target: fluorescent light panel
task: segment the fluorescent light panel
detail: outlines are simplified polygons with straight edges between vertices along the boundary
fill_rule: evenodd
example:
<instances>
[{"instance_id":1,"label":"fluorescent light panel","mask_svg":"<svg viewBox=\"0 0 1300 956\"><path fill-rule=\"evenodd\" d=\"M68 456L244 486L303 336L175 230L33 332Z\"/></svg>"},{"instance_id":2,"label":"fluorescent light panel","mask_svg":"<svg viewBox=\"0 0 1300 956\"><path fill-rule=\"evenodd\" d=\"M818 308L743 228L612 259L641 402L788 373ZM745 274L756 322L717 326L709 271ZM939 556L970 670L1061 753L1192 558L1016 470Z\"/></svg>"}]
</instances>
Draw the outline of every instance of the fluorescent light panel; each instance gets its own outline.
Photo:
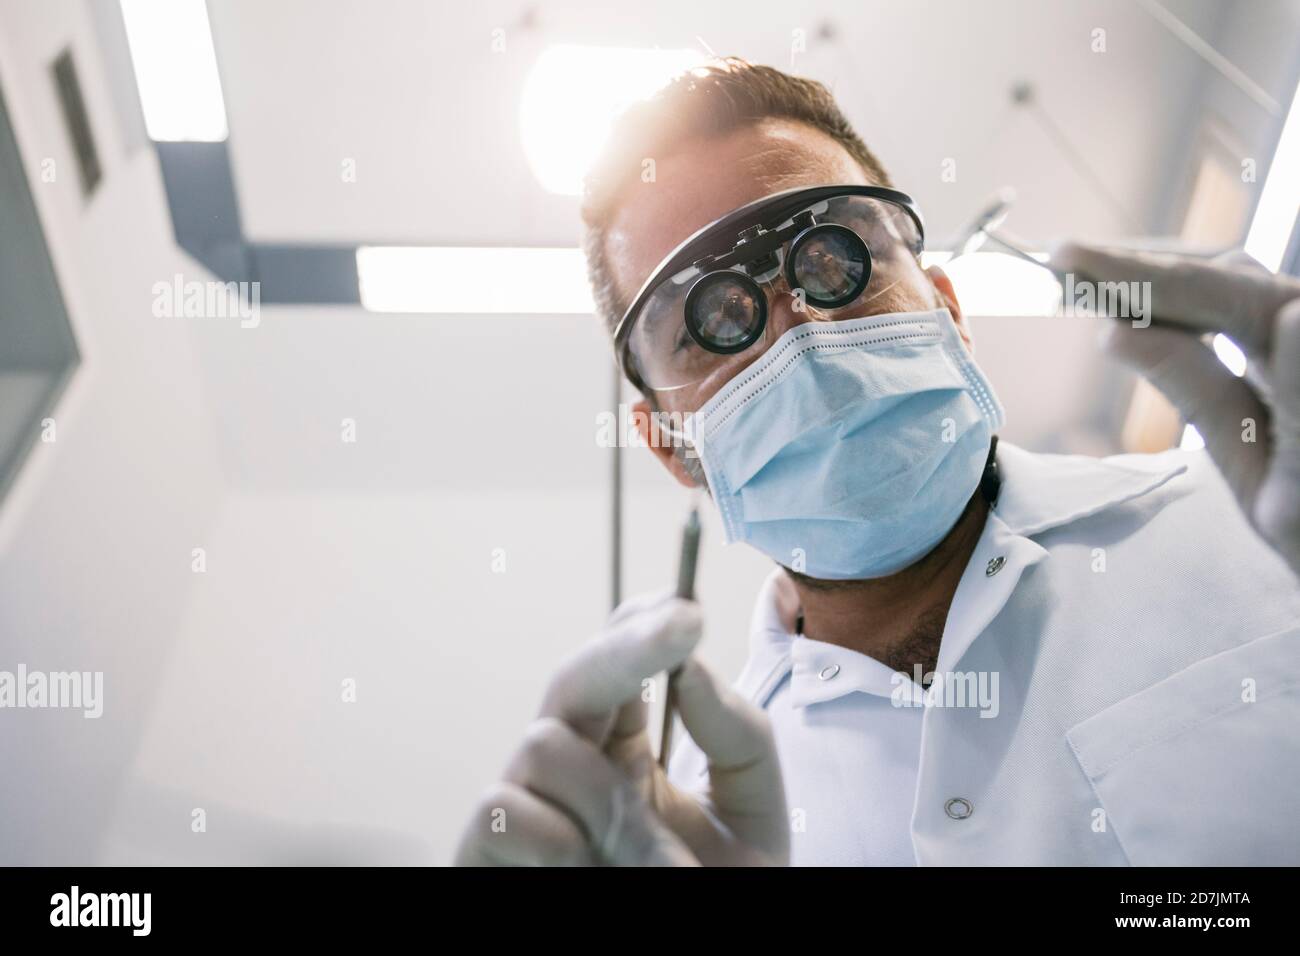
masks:
<instances>
[{"instance_id":1,"label":"fluorescent light panel","mask_svg":"<svg viewBox=\"0 0 1300 956\"><path fill-rule=\"evenodd\" d=\"M472 314L591 314L594 310L583 255L578 248L361 247L356 254L362 306L373 312Z\"/></svg>"},{"instance_id":2,"label":"fluorescent light panel","mask_svg":"<svg viewBox=\"0 0 1300 956\"><path fill-rule=\"evenodd\" d=\"M922 253L922 265L941 265L952 280L963 313L973 316L1051 316L1056 314L1061 300L1061 286L1050 272L1009 254L990 252L971 253L950 261L951 252L934 251ZM1046 255L1038 255L1041 261L1046 261Z\"/></svg>"},{"instance_id":3,"label":"fluorescent light panel","mask_svg":"<svg viewBox=\"0 0 1300 956\"><path fill-rule=\"evenodd\" d=\"M1245 251L1272 271L1279 271L1300 211L1300 86L1291 104L1245 244Z\"/></svg>"},{"instance_id":4,"label":"fluorescent light panel","mask_svg":"<svg viewBox=\"0 0 1300 956\"><path fill-rule=\"evenodd\" d=\"M121 8L148 134L154 141L184 141L219 142L228 138L226 114L205 0L121 0Z\"/></svg>"}]
</instances>

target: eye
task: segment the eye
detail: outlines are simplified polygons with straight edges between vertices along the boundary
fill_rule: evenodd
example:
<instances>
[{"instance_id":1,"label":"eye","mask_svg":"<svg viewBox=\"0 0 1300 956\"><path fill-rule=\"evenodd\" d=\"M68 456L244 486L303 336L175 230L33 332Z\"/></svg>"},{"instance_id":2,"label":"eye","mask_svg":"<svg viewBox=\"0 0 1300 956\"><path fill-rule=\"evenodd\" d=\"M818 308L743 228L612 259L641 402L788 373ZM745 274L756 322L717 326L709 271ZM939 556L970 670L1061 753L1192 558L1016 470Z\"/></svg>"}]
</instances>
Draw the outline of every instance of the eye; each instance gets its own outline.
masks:
<instances>
[{"instance_id":1,"label":"eye","mask_svg":"<svg viewBox=\"0 0 1300 956\"><path fill-rule=\"evenodd\" d=\"M679 330L674 343L673 352L678 353L699 347L689 333L684 322L679 327Z\"/></svg>"}]
</instances>

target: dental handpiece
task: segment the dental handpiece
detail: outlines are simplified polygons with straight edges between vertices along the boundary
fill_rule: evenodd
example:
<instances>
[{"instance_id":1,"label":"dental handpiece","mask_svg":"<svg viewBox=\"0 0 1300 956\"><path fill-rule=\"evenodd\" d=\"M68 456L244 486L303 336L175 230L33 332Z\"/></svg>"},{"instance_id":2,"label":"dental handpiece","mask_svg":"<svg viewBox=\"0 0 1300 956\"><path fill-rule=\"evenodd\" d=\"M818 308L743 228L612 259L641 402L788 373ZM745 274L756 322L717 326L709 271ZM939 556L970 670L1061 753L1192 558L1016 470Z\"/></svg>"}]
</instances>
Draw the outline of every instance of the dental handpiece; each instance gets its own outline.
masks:
<instances>
[{"instance_id":1,"label":"dental handpiece","mask_svg":"<svg viewBox=\"0 0 1300 956\"><path fill-rule=\"evenodd\" d=\"M694 587L701 531L699 518L698 503L693 503L683 528L676 591L676 597L690 600L694 600ZM658 760L659 765L666 769L671 751L671 740L676 707L674 680L677 670L668 673L665 683L665 693Z\"/></svg>"}]
</instances>

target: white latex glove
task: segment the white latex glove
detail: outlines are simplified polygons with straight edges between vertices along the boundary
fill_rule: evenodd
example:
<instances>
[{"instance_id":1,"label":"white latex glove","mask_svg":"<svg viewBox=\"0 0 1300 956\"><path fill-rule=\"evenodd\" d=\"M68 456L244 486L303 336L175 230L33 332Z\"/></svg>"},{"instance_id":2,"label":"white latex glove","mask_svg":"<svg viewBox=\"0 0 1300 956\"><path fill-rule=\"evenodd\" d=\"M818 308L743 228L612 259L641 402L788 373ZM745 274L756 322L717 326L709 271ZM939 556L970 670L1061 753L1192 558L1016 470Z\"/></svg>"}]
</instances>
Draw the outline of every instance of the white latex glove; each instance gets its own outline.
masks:
<instances>
[{"instance_id":1,"label":"white latex glove","mask_svg":"<svg viewBox=\"0 0 1300 956\"><path fill-rule=\"evenodd\" d=\"M533 721L501 780L483 797L461 839L456 865L721 865L788 864L789 828L783 786L767 715L721 684L690 656L701 636L701 612L696 603L662 595L629 602L618 609L597 639L568 660L550 682L540 715ZM672 786L652 753L647 731L647 704L642 701L643 680L681 665L676 700L685 728L709 758L708 791L700 798Z\"/></svg>"},{"instance_id":2,"label":"white latex glove","mask_svg":"<svg viewBox=\"0 0 1300 956\"><path fill-rule=\"evenodd\" d=\"M1133 252L1069 243L1057 247L1049 261L1054 271L1098 282L1149 281L1153 323L1148 328L1135 327L1128 319L1116 318L1105 343L1106 350L1139 372L1161 390L1205 439L1206 448L1253 526L1300 576L1300 281L1272 274L1256 263L1244 265L1244 255L1210 261L1177 255ZM1217 331L1229 336L1248 357L1247 377L1239 379L1223 366L1202 336ZM1246 441L1247 419L1255 421L1254 443Z\"/></svg>"}]
</instances>

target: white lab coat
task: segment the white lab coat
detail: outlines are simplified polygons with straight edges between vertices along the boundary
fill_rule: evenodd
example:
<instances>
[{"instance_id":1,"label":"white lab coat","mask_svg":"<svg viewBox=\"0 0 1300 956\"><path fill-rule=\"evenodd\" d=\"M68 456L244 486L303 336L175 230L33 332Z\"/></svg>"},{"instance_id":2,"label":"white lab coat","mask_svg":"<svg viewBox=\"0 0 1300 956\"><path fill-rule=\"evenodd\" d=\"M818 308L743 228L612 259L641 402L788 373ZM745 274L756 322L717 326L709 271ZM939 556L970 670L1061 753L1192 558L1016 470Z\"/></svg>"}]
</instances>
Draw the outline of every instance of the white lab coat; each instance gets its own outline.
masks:
<instances>
[{"instance_id":1,"label":"white lab coat","mask_svg":"<svg viewBox=\"0 0 1300 956\"><path fill-rule=\"evenodd\" d=\"M980 717L989 707L924 707L907 711L915 726L882 712L881 664L855 652L795 636L776 599L791 584L779 568L767 582L754 613L750 657L736 687L771 713L792 814L793 863L865 864L898 862L900 844L921 865L1300 864L1300 587L1288 568L1250 529L1214 466L1202 451L1100 459L1033 454L1003 442L997 451L1004 487L953 598L935 670L997 676L997 716ZM703 787L705 760L688 739L673 757L671 777L687 789Z\"/></svg>"}]
</instances>

